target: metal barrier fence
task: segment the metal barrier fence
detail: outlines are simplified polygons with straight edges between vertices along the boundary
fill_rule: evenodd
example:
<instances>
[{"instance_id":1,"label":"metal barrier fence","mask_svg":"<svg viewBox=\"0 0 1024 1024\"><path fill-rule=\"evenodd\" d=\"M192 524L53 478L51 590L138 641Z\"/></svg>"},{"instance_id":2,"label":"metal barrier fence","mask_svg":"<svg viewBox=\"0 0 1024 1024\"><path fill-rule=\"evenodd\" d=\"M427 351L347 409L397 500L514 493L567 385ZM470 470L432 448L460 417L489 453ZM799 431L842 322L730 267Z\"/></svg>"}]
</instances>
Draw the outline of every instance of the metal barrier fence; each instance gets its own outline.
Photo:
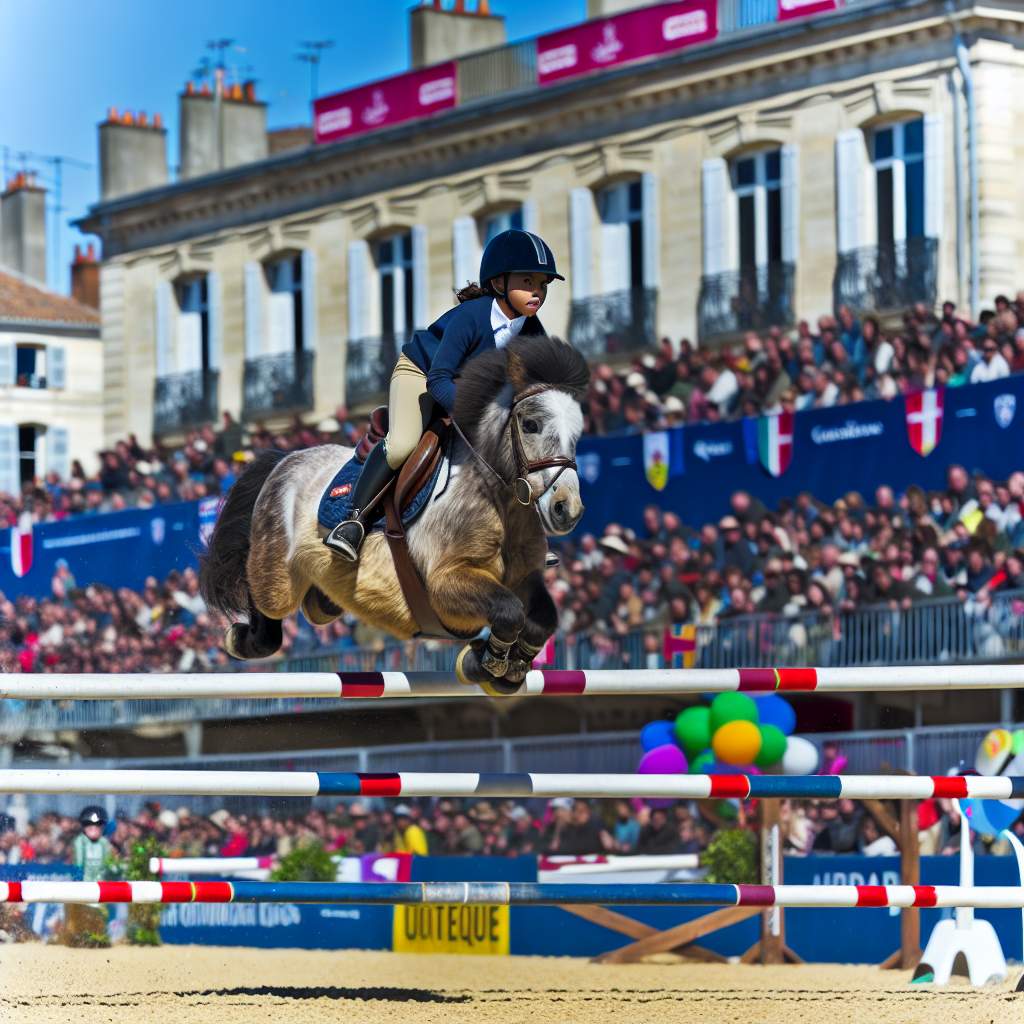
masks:
<instances>
[{"instance_id":1,"label":"metal barrier fence","mask_svg":"<svg viewBox=\"0 0 1024 1024\"><path fill-rule=\"evenodd\" d=\"M206 755L192 760L159 758L60 762L60 767L82 769L110 768L188 769L201 765L204 770L251 770L373 772L407 771L438 772L442 771L628 773L635 771L642 752L637 731L368 747L298 751L243 755ZM972 764L982 738L995 724L960 727L929 727L916 730L871 731L813 734L806 737L820 747L833 738L848 759L848 774L905 773L941 775L963 763ZM338 798L218 797L177 796L168 794L159 802L172 809L182 806L197 814L207 814L223 806L236 813L302 813L311 806L333 807ZM0 800L0 811L20 811L34 817L48 810L75 815L82 808L83 796L30 793ZM109 812L135 813L148 797L96 795L97 801L105 802ZM11 769L53 766L53 761L12 762Z\"/></svg>"},{"instance_id":2,"label":"metal barrier fence","mask_svg":"<svg viewBox=\"0 0 1024 1024\"><path fill-rule=\"evenodd\" d=\"M871 607L839 615L807 613L791 617L756 615L728 618L697 627L697 668L720 668L789 665L841 666L992 662L1024 658L1024 590L995 595L990 603L953 599L917 604L906 610ZM148 722L182 722L274 716L341 707L343 702L264 699L221 701L130 700L105 702L40 702L0 701L0 737L13 738L31 731L128 727ZM378 649L347 648L292 657L271 663L271 667L286 672L331 671L451 671L457 648L444 642L389 643ZM634 630L621 635L602 632L556 638L554 663L557 668L663 668L661 630Z\"/></svg>"}]
</instances>

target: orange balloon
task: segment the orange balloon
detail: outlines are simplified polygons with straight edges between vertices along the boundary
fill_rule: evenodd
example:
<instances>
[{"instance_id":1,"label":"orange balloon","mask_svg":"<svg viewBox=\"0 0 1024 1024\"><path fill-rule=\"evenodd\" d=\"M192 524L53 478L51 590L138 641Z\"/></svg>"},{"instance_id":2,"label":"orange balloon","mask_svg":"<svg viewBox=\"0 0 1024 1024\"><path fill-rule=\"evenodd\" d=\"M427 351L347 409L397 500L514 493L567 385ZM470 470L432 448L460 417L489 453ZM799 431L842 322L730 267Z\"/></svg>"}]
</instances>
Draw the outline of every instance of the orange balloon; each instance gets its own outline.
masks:
<instances>
[{"instance_id":1,"label":"orange balloon","mask_svg":"<svg viewBox=\"0 0 1024 1024\"><path fill-rule=\"evenodd\" d=\"M712 748L717 759L724 763L736 766L744 766L752 764L760 752L762 741L760 729L754 723L743 720L734 720L723 725L716 730L712 738Z\"/></svg>"}]
</instances>

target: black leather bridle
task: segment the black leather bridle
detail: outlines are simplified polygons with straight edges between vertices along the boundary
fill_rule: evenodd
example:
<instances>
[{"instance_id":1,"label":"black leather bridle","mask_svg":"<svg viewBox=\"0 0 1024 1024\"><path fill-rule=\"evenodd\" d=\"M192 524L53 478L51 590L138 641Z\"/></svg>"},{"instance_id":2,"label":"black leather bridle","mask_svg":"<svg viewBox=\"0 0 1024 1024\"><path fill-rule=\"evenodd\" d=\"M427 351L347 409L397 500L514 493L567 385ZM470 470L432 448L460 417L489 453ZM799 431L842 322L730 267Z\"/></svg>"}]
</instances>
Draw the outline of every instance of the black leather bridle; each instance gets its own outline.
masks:
<instances>
[{"instance_id":1,"label":"black leather bridle","mask_svg":"<svg viewBox=\"0 0 1024 1024\"><path fill-rule=\"evenodd\" d=\"M545 458L529 459L526 452L519 420L515 414L518 405L549 390L559 390L554 384L536 384L513 396L509 412L508 425L514 464L514 476L511 484L480 455L453 418L452 423L456 431L471 453L505 488L509 489L520 504L528 507L535 501L528 475L550 468L557 468L558 472L536 497L538 501L557 481L566 469L578 470L575 459L565 455L555 455Z\"/></svg>"}]
</instances>

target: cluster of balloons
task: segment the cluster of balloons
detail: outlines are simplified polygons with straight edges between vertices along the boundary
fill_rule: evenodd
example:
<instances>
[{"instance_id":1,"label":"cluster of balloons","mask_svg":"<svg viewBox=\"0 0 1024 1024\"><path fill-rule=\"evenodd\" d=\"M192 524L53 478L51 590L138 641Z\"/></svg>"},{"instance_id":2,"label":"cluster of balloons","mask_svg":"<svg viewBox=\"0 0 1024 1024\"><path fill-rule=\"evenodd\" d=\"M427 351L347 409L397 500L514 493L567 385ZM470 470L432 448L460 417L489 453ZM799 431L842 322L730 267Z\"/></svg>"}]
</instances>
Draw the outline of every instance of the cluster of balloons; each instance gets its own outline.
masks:
<instances>
[{"instance_id":1,"label":"cluster of balloons","mask_svg":"<svg viewBox=\"0 0 1024 1024\"><path fill-rule=\"evenodd\" d=\"M1004 775L1019 776L1024 774L1024 730L1011 731L999 728L991 731L985 736L976 754L975 768L978 773L984 775ZM971 827L976 832L991 837L996 837L1015 822L1024 807L1024 800L991 800L969 799L960 801Z\"/></svg>"},{"instance_id":2,"label":"cluster of balloons","mask_svg":"<svg viewBox=\"0 0 1024 1024\"><path fill-rule=\"evenodd\" d=\"M793 775L809 775L816 771L819 761L818 749L807 740L792 735L796 722L795 712L787 701L774 693L754 699L738 691L717 694L710 703L686 708L672 721L655 721L645 726L640 735L644 753L637 771L642 774L719 774L772 772Z\"/></svg>"}]
</instances>

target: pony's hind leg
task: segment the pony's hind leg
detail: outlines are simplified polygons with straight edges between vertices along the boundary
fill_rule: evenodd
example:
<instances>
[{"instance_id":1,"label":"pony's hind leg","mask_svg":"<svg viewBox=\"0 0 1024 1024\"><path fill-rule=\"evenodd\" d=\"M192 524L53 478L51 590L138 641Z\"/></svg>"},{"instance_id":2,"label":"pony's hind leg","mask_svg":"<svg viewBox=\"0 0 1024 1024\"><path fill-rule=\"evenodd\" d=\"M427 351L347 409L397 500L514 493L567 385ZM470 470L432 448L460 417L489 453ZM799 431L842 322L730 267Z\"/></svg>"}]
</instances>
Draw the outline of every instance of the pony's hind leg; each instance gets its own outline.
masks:
<instances>
[{"instance_id":1,"label":"pony's hind leg","mask_svg":"<svg viewBox=\"0 0 1024 1024\"><path fill-rule=\"evenodd\" d=\"M245 660L266 658L274 654L280 649L283 640L282 621L264 615L255 608L251 606L248 623L233 623L226 632L224 646L228 654L235 658Z\"/></svg>"}]
</instances>

